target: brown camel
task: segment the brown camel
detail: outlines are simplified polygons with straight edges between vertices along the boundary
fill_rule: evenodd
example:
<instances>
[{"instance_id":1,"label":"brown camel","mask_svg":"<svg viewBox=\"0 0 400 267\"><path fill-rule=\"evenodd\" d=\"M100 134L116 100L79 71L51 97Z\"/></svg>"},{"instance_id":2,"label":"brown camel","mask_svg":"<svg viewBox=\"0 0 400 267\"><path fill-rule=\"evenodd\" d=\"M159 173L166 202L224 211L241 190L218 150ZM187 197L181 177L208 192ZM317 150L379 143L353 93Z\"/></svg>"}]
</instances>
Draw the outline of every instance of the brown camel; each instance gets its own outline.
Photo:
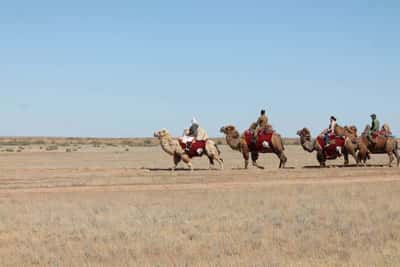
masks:
<instances>
[{"instance_id":1,"label":"brown camel","mask_svg":"<svg viewBox=\"0 0 400 267\"><path fill-rule=\"evenodd\" d=\"M182 147L180 143L177 139L173 139L172 137L166 129L161 130L154 133L154 137L159 138L160 142L162 148L165 152L173 157L174 164L171 170L176 170L177 165L182 161L188 165L191 171L193 170L193 166L191 162L191 157ZM217 161L219 164L221 169L223 169L223 160L220 156L221 152L213 140L208 140L205 142L205 146L204 153L195 156L200 156L205 155L209 158L210 166L210 170L214 165L214 161Z\"/></svg>"},{"instance_id":2,"label":"brown camel","mask_svg":"<svg viewBox=\"0 0 400 267\"><path fill-rule=\"evenodd\" d=\"M369 142L368 134L370 130L370 126L368 124L360 139L360 149L358 155L359 160L366 164L366 160L370 159L370 154L388 154L389 158L389 162L388 166L391 167L394 160L396 157L398 167L400 164L400 155L398 149L398 144L397 140L393 137L389 135L381 134L374 138L373 142Z\"/></svg>"},{"instance_id":3,"label":"brown camel","mask_svg":"<svg viewBox=\"0 0 400 267\"><path fill-rule=\"evenodd\" d=\"M279 134L275 133L272 134L271 142L271 146L267 149L263 149L261 150L247 141L244 135L240 135L234 126L229 125L221 128L221 133L225 134L227 143L233 150L236 150L241 152L245 161L245 169L248 169L249 161L249 154L251 154L252 161L254 166L261 169L265 167L258 165L257 161L259 157L259 153L273 153L277 155L280 160L279 168L284 168L287 161L287 158L284 152L284 145L281 137Z\"/></svg>"},{"instance_id":4,"label":"brown camel","mask_svg":"<svg viewBox=\"0 0 400 267\"><path fill-rule=\"evenodd\" d=\"M357 149L358 151L357 136L357 128L354 126L346 127L342 127L338 126L335 130L336 138L330 141L331 146L327 149L324 148L323 144L323 138L321 135L319 138L312 140L311 133L308 128L304 128L296 133L300 138L300 143L304 150L311 153L317 150L317 159L319 162L321 167L326 167L326 160L331 160L335 159L341 155L337 150L337 147L342 147L342 152L345 160L344 164L347 165L349 164L349 154L352 155L355 160L357 165L359 164L359 160L356 154Z\"/></svg>"}]
</instances>

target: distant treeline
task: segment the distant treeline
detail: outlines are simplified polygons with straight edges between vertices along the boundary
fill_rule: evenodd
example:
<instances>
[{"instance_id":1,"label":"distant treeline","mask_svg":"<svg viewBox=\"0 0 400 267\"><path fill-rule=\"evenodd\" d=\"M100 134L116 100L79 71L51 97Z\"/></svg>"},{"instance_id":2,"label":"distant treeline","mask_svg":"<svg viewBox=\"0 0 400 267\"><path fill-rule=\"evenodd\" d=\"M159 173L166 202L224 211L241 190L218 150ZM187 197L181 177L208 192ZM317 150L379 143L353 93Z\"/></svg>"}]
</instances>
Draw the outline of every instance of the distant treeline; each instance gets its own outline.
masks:
<instances>
[{"instance_id":1,"label":"distant treeline","mask_svg":"<svg viewBox=\"0 0 400 267\"><path fill-rule=\"evenodd\" d=\"M56 145L61 146L78 145L91 145L98 146L102 145L119 146L128 146L132 147L147 146L154 146L159 145L159 141L154 138L70 138L48 137L0 137L0 145L18 146L39 145ZM299 140L296 138L284 138L284 143L287 145L299 145ZM217 144L222 145L226 145L225 138L212 138Z\"/></svg>"}]
</instances>

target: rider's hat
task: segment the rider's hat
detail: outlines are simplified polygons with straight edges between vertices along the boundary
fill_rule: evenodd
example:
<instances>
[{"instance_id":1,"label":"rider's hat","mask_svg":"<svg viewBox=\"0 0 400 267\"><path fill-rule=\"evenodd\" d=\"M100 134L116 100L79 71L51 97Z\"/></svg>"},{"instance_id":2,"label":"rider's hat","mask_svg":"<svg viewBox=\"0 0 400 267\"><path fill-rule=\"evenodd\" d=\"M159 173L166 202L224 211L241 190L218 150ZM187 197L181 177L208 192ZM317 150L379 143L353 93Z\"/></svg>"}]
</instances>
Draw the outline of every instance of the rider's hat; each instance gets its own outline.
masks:
<instances>
[{"instance_id":1,"label":"rider's hat","mask_svg":"<svg viewBox=\"0 0 400 267\"><path fill-rule=\"evenodd\" d=\"M375 113L373 114L371 114L371 118L376 118L377 117Z\"/></svg>"},{"instance_id":2,"label":"rider's hat","mask_svg":"<svg viewBox=\"0 0 400 267\"><path fill-rule=\"evenodd\" d=\"M337 121L336 117L335 116L331 116L330 120L331 119L332 120Z\"/></svg>"},{"instance_id":3,"label":"rider's hat","mask_svg":"<svg viewBox=\"0 0 400 267\"><path fill-rule=\"evenodd\" d=\"M195 119L197 118L193 118L191 121L192 125L198 125L199 124L197 120Z\"/></svg>"}]
</instances>

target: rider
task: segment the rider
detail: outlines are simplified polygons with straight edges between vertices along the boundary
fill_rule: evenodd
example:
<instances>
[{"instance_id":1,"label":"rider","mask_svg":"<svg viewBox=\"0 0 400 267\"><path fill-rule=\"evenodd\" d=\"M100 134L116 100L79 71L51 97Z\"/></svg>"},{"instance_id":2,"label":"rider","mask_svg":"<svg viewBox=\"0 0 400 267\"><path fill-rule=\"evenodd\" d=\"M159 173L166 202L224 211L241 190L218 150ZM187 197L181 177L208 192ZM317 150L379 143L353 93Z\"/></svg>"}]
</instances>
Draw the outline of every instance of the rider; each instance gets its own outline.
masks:
<instances>
[{"instance_id":1,"label":"rider","mask_svg":"<svg viewBox=\"0 0 400 267\"><path fill-rule=\"evenodd\" d=\"M257 141L256 133L258 125L257 122L253 122L250 126L248 130L252 137L251 140L251 142L255 145Z\"/></svg>"},{"instance_id":2,"label":"rider","mask_svg":"<svg viewBox=\"0 0 400 267\"><path fill-rule=\"evenodd\" d=\"M324 137L324 141L325 147L328 147L330 145L329 142L329 136L330 134L334 134L336 126L337 126L337 121L336 117L332 116L331 116L330 120L330 124L329 127L325 132Z\"/></svg>"},{"instance_id":3,"label":"rider","mask_svg":"<svg viewBox=\"0 0 400 267\"><path fill-rule=\"evenodd\" d=\"M254 136L256 139L260 131L266 129L268 126L268 117L265 110L261 110L260 115L260 116L257 121L257 127L255 131L254 132Z\"/></svg>"},{"instance_id":4,"label":"rider","mask_svg":"<svg viewBox=\"0 0 400 267\"><path fill-rule=\"evenodd\" d=\"M374 142L372 136L372 135L380 130L380 123L378 119L376 114L372 114L371 117L372 121L370 129L368 133L368 137L369 141L373 143Z\"/></svg>"},{"instance_id":5,"label":"rider","mask_svg":"<svg viewBox=\"0 0 400 267\"><path fill-rule=\"evenodd\" d=\"M207 141L208 139L208 135L205 130L200 127L198 122L194 117L191 122L191 126L189 129L188 136L193 138L192 140L186 143L186 151L189 151L191 147L192 143L194 143L197 141Z\"/></svg>"},{"instance_id":6,"label":"rider","mask_svg":"<svg viewBox=\"0 0 400 267\"><path fill-rule=\"evenodd\" d=\"M190 150L190 147L194 139L194 137L190 136L190 131L189 129L185 129L183 133L183 135L181 139L182 141L186 146L185 150L188 151Z\"/></svg>"}]
</instances>

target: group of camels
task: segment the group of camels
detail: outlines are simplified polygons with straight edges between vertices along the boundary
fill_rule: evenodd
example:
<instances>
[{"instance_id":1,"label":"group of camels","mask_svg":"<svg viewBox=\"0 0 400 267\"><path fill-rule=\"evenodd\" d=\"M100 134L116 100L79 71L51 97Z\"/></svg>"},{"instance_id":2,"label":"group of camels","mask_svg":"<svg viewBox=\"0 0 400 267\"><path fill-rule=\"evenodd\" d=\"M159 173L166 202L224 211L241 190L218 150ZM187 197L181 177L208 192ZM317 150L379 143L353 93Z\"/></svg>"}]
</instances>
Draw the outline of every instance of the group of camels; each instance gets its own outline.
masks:
<instances>
[{"instance_id":1,"label":"group of camels","mask_svg":"<svg viewBox=\"0 0 400 267\"><path fill-rule=\"evenodd\" d=\"M356 126L342 127L337 125L327 147L324 143L323 135L313 139L309 128L303 128L296 133L300 138L300 144L304 150L311 153L315 151L317 154L317 159L321 167L326 167L326 161L336 159L342 154L344 158L344 164L348 166L350 154L354 159L358 167L361 164L365 165L371 154L386 154L390 157L388 166L391 167L395 158L399 167L400 162L400 157L397 140L393 136L380 135L376 137L374 143L371 143L368 137L369 130L368 126L363 133L358 137ZM254 143L249 136L250 135L248 130L241 134L238 131L235 126L229 125L221 128L220 132L225 135L226 141L230 148L241 153L244 159L244 168L248 169L250 157L253 165L258 168L265 169L257 163L260 153L274 153L279 159L279 168L285 168L287 160L284 144L280 135L274 131L258 136L258 140ZM192 157L204 155L208 157L210 164L210 169L214 167L215 161L219 164L221 169L223 169L223 160L221 156L221 152L215 142L210 139L204 142L204 149L198 154L194 155L187 152L182 145L179 139L174 139L165 128L154 133L154 137L159 139L162 149L167 153L173 157L174 164L172 170L175 170L178 164L182 161L187 164L191 171L193 168L191 161ZM341 154L336 148L341 147Z\"/></svg>"},{"instance_id":2,"label":"group of camels","mask_svg":"<svg viewBox=\"0 0 400 267\"><path fill-rule=\"evenodd\" d=\"M367 160L370 159L370 154L387 154L389 157L388 167L392 167L393 161L396 159L398 167L400 164L400 155L398 149L398 143L395 137L384 135L377 135L374 139L374 143L370 142L368 136L371 128L367 126L361 136L358 136L356 126L344 127L337 125L335 128L334 138L330 141L331 145L328 147L335 149L338 141L337 139L342 140L343 144L340 144L344 158L344 164L349 165L349 154L353 157L356 162L357 166L360 164L366 165ZM336 159L338 155L336 151L329 153L323 145L322 136L312 140L310 129L304 128L296 133L300 137L300 141L304 150L311 153L315 151L317 152L317 159L322 167L326 166L326 161L332 159Z\"/></svg>"}]
</instances>

